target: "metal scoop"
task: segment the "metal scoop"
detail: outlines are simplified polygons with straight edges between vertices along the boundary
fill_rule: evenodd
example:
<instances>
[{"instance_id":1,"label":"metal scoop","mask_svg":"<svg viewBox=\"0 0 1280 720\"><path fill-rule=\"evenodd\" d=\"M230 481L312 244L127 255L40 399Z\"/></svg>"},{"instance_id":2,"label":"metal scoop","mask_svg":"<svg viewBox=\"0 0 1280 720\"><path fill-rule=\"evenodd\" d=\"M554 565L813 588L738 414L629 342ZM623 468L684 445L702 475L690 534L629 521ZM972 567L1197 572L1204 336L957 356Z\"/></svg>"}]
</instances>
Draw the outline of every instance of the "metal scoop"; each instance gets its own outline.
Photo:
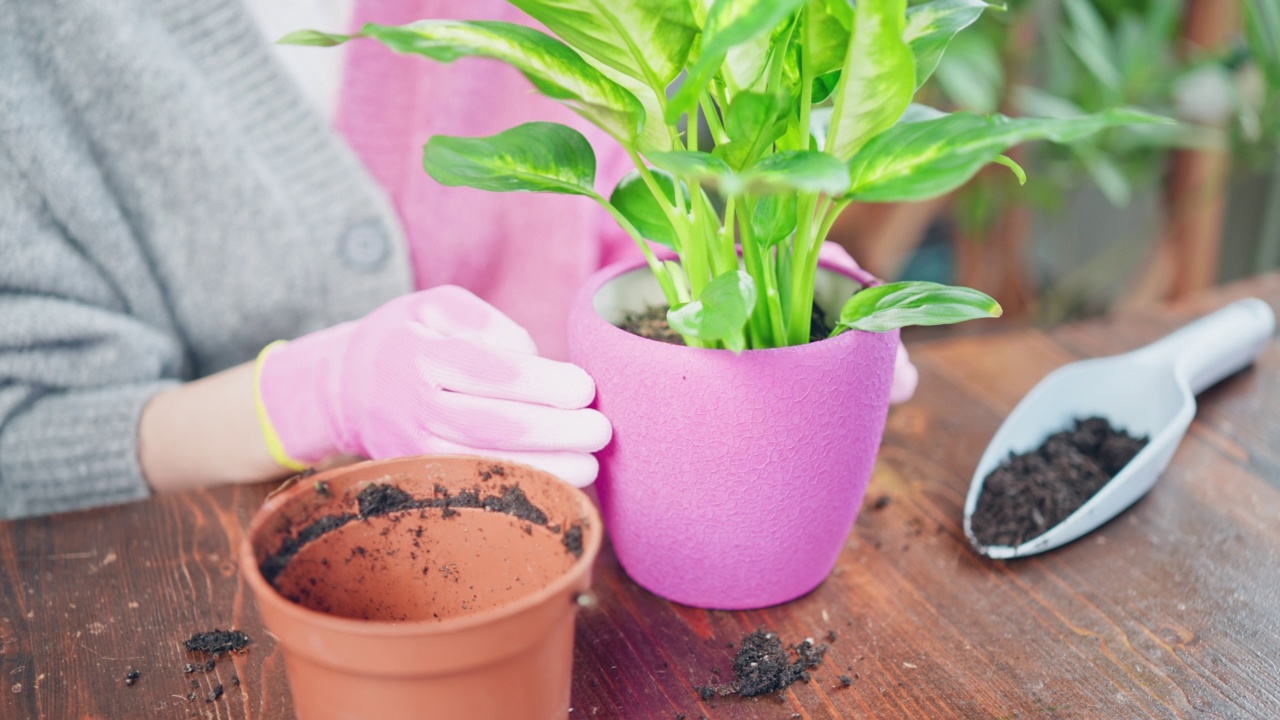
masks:
<instances>
[{"instance_id":1,"label":"metal scoop","mask_svg":"<svg viewBox=\"0 0 1280 720\"><path fill-rule=\"evenodd\" d=\"M1248 297L1193 322L1151 344L1128 353L1071 363L1049 374L1021 400L996 433L976 468L964 508L964 529L971 543L985 556L1000 559L1025 556L1053 549L1080 537L1113 518L1148 492L1169 462L1196 413L1195 395L1251 363L1273 335L1276 315L1264 301ZM1017 546L983 545L973 534L971 522L986 476L1012 453L1023 453L1039 447L1050 434L1071 428L1074 419L1100 415L1135 436L1149 435L1150 442L1087 502L1059 524Z\"/></svg>"}]
</instances>

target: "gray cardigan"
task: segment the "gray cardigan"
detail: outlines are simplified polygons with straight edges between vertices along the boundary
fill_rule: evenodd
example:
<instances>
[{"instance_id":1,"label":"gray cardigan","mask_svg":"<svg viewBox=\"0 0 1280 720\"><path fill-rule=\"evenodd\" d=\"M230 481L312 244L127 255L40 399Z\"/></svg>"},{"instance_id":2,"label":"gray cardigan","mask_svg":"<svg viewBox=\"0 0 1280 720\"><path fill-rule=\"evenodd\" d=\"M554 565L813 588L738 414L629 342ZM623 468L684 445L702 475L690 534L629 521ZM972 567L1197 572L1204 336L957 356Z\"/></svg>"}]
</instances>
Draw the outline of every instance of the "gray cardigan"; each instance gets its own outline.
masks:
<instances>
[{"instance_id":1,"label":"gray cardigan","mask_svg":"<svg viewBox=\"0 0 1280 720\"><path fill-rule=\"evenodd\" d=\"M149 494L137 458L137 425L142 406L160 390L252 359L263 345L359 316L412 287L407 253L392 210L354 157L309 109L273 57L239 0L0 0L0 520L138 499Z\"/></svg>"}]
</instances>

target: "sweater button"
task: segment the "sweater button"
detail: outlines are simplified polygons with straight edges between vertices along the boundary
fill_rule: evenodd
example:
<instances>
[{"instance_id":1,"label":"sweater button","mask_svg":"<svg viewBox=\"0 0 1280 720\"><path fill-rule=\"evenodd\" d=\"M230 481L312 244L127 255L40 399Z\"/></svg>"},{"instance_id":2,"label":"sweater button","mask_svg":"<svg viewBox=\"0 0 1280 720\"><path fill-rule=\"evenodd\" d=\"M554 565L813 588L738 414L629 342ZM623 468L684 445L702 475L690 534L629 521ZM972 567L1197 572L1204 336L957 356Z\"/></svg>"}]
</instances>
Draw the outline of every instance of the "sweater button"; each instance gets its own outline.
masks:
<instances>
[{"instance_id":1,"label":"sweater button","mask_svg":"<svg viewBox=\"0 0 1280 720\"><path fill-rule=\"evenodd\" d=\"M340 243L340 254L343 262L354 269L363 270L375 270L384 265L390 254L389 241L385 233L375 221L367 221L350 227L343 236Z\"/></svg>"}]
</instances>

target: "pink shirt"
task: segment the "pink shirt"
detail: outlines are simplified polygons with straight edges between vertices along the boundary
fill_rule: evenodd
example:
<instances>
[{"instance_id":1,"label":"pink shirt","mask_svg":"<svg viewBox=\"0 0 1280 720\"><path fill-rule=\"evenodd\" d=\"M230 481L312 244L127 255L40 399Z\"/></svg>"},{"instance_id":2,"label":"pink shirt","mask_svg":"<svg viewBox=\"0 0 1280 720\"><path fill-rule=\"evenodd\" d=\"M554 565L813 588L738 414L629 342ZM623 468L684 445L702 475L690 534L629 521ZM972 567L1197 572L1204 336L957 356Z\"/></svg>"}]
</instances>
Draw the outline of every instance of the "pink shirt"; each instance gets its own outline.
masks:
<instances>
[{"instance_id":1,"label":"pink shirt","mask_svg":"<svg viewBox=\"0 0 1280 720\"><path fill-rule=\"evenodd\" d=\"M466 58L447 65L416 56L398 55L371 40L349 44L336 124L376 180L386 189L400 215L408 239L418 289L453 283L473 291L529 330L543 355L562 360L566 355L565 325L568 303L583 280L594 270L636 251L630 240L604 211L587 198L538 193L498 193L442 186L427 175L421 165L422 147L433 134L485 136L534 120L562 122L583 132L597 152L597 190L606 196L631 165L613 140L559 103L537 94L527 80L515 70L493 60ZM526 16L506 3L492 0L358 0L352 23L357 28L367 22L398 25L421 19L488 19L532 24Z\"/></svg>"}]
</instances>

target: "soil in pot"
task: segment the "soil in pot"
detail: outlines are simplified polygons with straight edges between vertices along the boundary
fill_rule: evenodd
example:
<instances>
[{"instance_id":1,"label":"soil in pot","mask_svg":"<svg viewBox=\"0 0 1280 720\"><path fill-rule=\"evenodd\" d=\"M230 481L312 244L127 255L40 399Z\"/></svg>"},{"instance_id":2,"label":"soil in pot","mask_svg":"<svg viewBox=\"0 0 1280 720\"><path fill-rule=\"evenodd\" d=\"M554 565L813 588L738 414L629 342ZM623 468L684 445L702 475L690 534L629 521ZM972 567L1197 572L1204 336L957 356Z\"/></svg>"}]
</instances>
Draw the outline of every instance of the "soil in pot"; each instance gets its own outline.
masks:
<instances>
[{"instance_id":1,"label":"soil in pot","mask_svg":"<svg viewBox=\"0 0 1280 720\"><path fill-rule=\"evenodd\" d=\"M649 306L644 312L637 314L627 314L619 327L633 334L650 339L677 345L684 345L683 337L671 328L666 319L669 308L665 306ZM835 325L827 319L825 311L815 303L813 307L810 335L810 342L815 342L828 338Z\"/></svg>"},{"instance_id":2,"label":"soil in pot","mask_svg":"<svg viewBox=\"0 0 1280 720\"><path fill-rule=\"evenodd\" d=\"M324 515L307 522L258 564L262 575L283 597L310 609L347 618L386 621L442 620L501 607L538 590L566 572L582 554L582 527L549 525L547 514L527 497L518 484L503 484L501 466L482 471L475 486L452 493L439 484L429 496L415 496L393 483L366 484L353 498L356 511Z\"/></svg>"},{"instance_id":3,"label":"soil in pot","mask_svg":"<svg viewBox=\"0 0 1280 720\"><path fill-rule=\"evenodd\" d=\"M1010 456L986 477L971 522L971 528L978 541L986 545L1017 546L1048 531L1088 501L1146 445L1150 438L1131 436L1128 432L1114 428L1106 418L1092 417L1075 421L1075 428L1052 435L1033 451Z\"/></svg>"}]
</instances>

